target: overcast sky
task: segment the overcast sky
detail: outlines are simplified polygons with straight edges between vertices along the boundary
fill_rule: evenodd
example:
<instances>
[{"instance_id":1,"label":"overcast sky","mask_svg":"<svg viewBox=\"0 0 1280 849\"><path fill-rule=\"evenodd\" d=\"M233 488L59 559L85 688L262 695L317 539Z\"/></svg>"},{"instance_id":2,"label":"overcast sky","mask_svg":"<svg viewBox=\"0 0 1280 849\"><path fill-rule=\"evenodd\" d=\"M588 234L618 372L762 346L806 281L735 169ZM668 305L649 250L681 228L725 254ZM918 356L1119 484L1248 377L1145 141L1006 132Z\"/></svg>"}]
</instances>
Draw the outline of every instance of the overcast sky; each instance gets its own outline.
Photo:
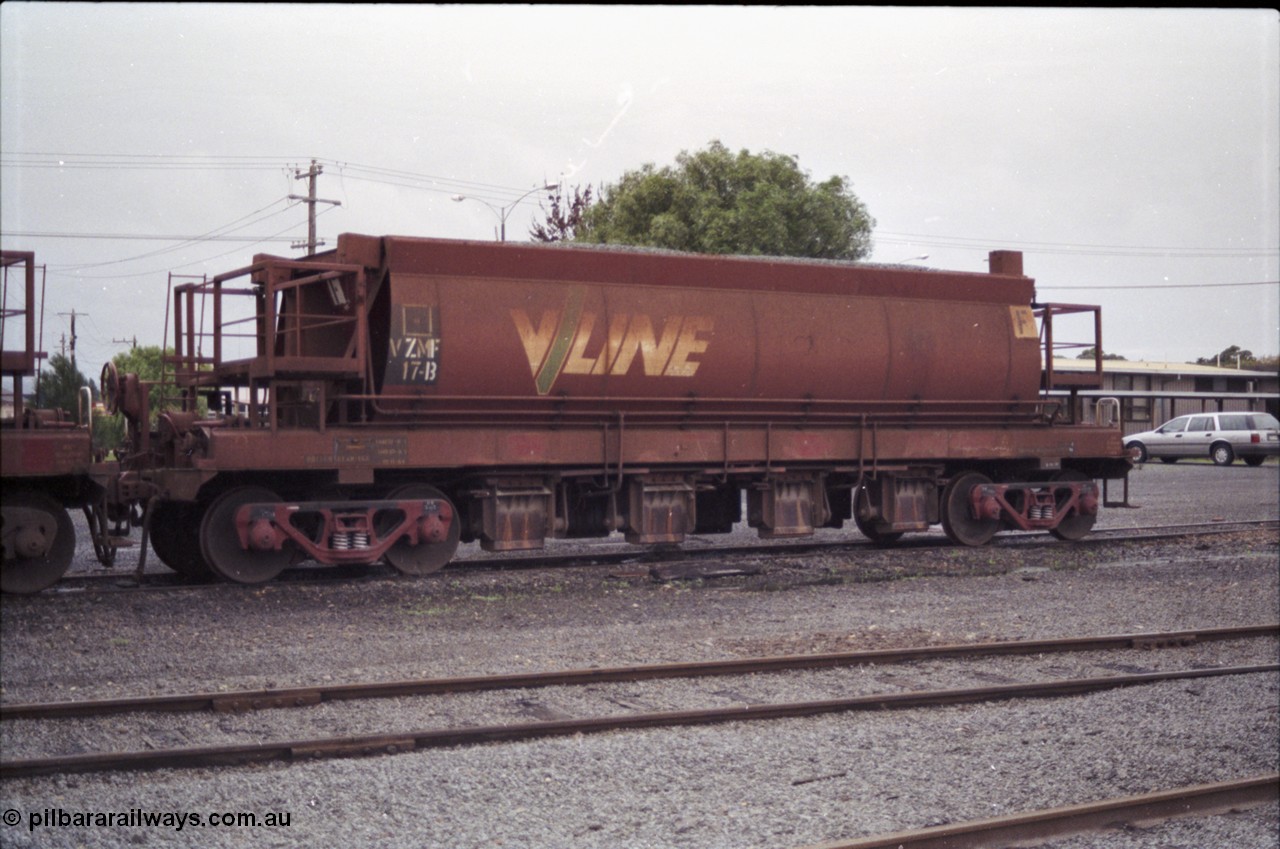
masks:
<instances>
[{"instance_id":1,"label":"overcast sky","mask_svg":"<svg viewBox=\"0 0 1280 849\"><path fill-rule=\"evenodd\" d=\"M319 216L319 235L331 244L341 231L492 240L503 208L546 181L593 187L649 162L662 166L717 139L730 148L793 155L814 181L844 175L876 219L874 260L982 272L990 249L1020 249L1042 300L1102 304L1105 349L1133 359L1188 361L1238 344L1261 355L1280 352L1280 49L1280 18L1274 10L835 8L67 4L6 2L0 6L0 235L5 249L32 250L49 271L44 348L56 352L76 310L80 370L91 377L129 340L160 343L168 272L211 275L247 264L256 252L297 255L290 242L306 236L306 206L285 200L306 187L292 175L315 157L324 165L317 196L342 201ZM531 200L508 209L507 238L524 240L539 206Z\"/></svg>"}]
</instances>

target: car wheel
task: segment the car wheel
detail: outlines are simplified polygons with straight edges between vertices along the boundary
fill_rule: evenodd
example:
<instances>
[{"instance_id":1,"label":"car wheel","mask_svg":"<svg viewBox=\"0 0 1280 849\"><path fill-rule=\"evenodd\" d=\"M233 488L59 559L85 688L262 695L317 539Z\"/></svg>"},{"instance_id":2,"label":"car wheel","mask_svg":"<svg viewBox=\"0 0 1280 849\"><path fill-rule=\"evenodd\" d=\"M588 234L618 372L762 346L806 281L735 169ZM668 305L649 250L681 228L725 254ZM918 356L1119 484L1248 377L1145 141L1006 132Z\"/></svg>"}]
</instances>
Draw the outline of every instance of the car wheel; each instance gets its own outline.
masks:
<instances>
[{"instance_id":1,"label":"car wheel","mask_svg":"<svg viewBox=\"0 0 1280 849\"><path fill-rule=\"evenodd\" d=\"M1248 456L1241 459L1249 466L1254 467L1262 465L1265 461L1266 457L1263 455L1256 455L1252 456Z\"/></svg>"},{"instance_id":2,"label":"car wheel","mask_svg":"<svg viewBox=\"0 0 1280 849\"><path fill-rule=\"evenodd\" d=\"M1210 457L1216 465L1224 466L1232 464L1235 458L1234 452L1230 445L1226 443L1215 443L1210 450Z\"/></svg>"},{"instance_id":3,"label":"car wheel","mask_svg":"<svg viewBox=\"0 0 1280 849\"><path fill-rule=\"evenodd\" d=\"M1145 445L1140 442L1131 442L1125 446L1134 456L1135 462L1140 463L1144 463L1148 461L1150 457L1149 453Z\"/></svg>"}]
</instances>

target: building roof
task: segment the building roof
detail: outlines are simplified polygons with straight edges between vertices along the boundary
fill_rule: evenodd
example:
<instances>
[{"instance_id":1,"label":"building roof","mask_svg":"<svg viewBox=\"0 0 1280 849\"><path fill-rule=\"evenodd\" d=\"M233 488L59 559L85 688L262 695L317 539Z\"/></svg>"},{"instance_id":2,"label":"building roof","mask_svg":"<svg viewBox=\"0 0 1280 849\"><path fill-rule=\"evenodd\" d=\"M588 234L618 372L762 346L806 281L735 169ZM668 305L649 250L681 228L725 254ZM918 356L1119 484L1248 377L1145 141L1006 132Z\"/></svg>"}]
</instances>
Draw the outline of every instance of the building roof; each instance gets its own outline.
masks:
<instances>
[{"instance_id":1,"label":"building roof","mask_svg":"<svg viewBox=\"0 0 1280 849\"><path fill-rule=\"evenodd\" d=\"M1187 363L1120 360L1102 360L1103 373L1157 374L1196 377L1275 378L1279 374L1275 371L1257 371ZM1053 370L1064 372L1094 372L1095 365L1092 359L1079 359L1055 357L1053 363Z\"/></svg>"}]
</instances>

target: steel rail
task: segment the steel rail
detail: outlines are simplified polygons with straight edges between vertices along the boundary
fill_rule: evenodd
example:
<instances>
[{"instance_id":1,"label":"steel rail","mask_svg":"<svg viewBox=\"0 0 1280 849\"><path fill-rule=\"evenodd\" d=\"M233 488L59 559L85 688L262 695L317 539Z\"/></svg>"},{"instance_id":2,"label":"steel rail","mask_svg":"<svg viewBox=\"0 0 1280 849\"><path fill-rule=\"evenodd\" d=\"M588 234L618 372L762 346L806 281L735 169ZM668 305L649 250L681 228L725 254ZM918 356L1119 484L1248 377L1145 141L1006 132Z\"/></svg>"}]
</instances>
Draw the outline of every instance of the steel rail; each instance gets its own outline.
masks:
<instances>
[{"instance_id":1,"label":"steel rail","mask_svg":"<svg viewBox=\"0 0 1280 849\"><path fill-rule=\"evenodd\" d=\"M801 849L984 849L997 846L1033 846L1050 839L1083 833L1103 831L1137 821L1145 824L1185 817L1213 815L1275 803L1280 797L1280 772L1232 781L1198 785L1010 815L848 840L840 840L807 846Z\"/></svg>"},{"instance_id":2,"label":"steel rail","mask_svg":"<svg viewBox=\"0 0 1280 849\"><path fill-rule=\"evenodd\" d=\"M501 725L218 746L72 755L0 761L0 779L57 774L239 765L276 761L295 762L321 758L359 757L431 749L629 730L695 726L816 716L857 711L896 710L1032 698L1063 697L1168 681L1278 672L1280 664L1187 670L947 690L878 694L843 699L668 712Z\"/></svg>"},{"instance_id":3,"label":"steel rail","mask_svg":"<svg viewBox=\"0 0 1280 849\"><path fill-rule=\"evenodd\" d=\"M921 533L881 547L861 537L834 540L802 541L778 540L740 545L718 545L707 548L681 548L665 550L655 558L650 552L633 547L623 550L481 557L454 560L445 567L447 573L484 570L509 571L582 563L601 565L657 558L663 562L704 559L723 556L801 554L845 548L874 548L883 553L926 550L934 548L965 549L935 534L928 535ZM1088 536L1066 543L1046 533L1022 532L997 535L984 549L997 551L1014 547L1039 546L1055 547L1117 544L1129 541L1148 541L1243 532L1251 529L1272 530L1280 527L1275 520L1238 521L1154 526L1143 528L1094 528ZM285 570L274 583L314 580L344 580L367 576L375 566L339 566ZM184 581L176 574L148 573L147 577L159 581L117 589L124 591L144 589L169 590L215 585L234 588L240 585L211 581L203 584ZM64 577L57 585L64 588L73 585L86 587L103 582L117 581L128 576L122 573L73 574Z\"/></svg>"},{"instance_id":4,"label":"steel rail","mask_svg":"<svg viewBox=\"0 0 1280 849\"><path fill-rule=\"evenodd\" d=\"M1132 541L1147 541L1243 532L1250 530L1280 530L1280 523L1275 520L1242 520L1237 522L1201 523L1130 528L1093 528L1088 536L1068 542L1059 540L1045 532L1006 532L998 535L987 545L972 550L998 550L1029 546L1065 547L1116 544ZM907 536L893 543L881 545L861 537L833 540L775 540L763 543L718 546L702 549L678 548L662 552L683 559L692 559L731 555L804 554L843 548L875 548L878 552L915 551L943 548L963 551L972 549L954 543L935 532L932 536L922 532ZM633 561L644 557L646 552L633 549L620 551L572 553L560 555L539 554L454 560L444 568L449 572L483 568L502 571L559 564L568 561L589 561L599 563Z\"/></svg>"},{"instance_id":5,"label":"steel rail","mask_svg":"<svg viewBox=\"0 0 1280 849\"><path fill-rule=\"evenodd\" d=\"M1275 520L1242 520L1238 522L1201 523L1130 528L1095 528L1085 537L1067 542L1056 539L1046 532L1008 532L998 535L987 545L976 549L999 550L1019 546L1046 546L1053 547L1114 544L1130 541L1146 541L1242 532L1250 530L1280 530L1280 523ZM677 548L663 553L691 559L730 555L799 554L843 548L870 547L887 554L899 549L915 551L936 548L968 550L939 535L918 533L884 546L860 537L846 539L793 541L781 540L732 546L715 546L703 549ZM525 568L582 560L598 562L631 561L644 557L646 551L629 550L591 553L517 555L504 558L486 557L453 561L444 568L451 571L485 568L500 570Z\"/></svg>"},{"instance_id":6,"label":"steel rail","mask_svg":"<svg viewBox=\"0 0 1280 849\"><path fill-rule=\"evenodd\" d=\"M1280 622L1266 625L1054 639L1007 641L723 660L479 676L436 678L273 689L0 705L0 721L20 719L50 719L99 716L133 712L243 712L252 710L310 706L326 702L594 684L685 678L743 675L960 658L1179 647L1205 642L1247 639L1280 635Z\"/></svg>"}]
</instances>

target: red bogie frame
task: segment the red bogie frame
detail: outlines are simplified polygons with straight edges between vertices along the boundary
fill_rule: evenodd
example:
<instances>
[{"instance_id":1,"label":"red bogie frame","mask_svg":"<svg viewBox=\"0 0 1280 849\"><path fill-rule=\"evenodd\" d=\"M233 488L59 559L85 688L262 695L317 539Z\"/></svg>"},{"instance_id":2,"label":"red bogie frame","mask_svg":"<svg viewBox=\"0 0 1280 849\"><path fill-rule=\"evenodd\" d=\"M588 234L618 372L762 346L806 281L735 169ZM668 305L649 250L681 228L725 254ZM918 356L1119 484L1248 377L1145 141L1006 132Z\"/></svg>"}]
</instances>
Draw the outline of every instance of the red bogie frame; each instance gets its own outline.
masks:
<instances>
[{"instance_id":1,"label":"red bogie frame","mask_svg":"<svg viewBox=\"0 0 1280 849\"><path fill-rule=\"evenodd\" d=\"M234 521L241 548L246 551L281 551L290 542L307 557L327 565L376 562L398 543L413 546L439 544L446 541L454 518L452 505L442 499L333 502L294 502L248 503L237 508Z\"/></svg>"},{"instance_id":2,"label":"red bogie frame","mask_svg":"<svg viewBox=\"0 0 1280 849\"><path fill-rule=\"evenodd\" d=\"M1059 482L996 484L984 484L973 487L969 495L974 519L998 519L1010 526L1023 531L1055 529L1064 521L1073 516L1094 516L1098 513L1100 489L1094 481ZM1011 500L1010 493L1018 494L1017 498Z\"/></svg>"}]
</instances>

